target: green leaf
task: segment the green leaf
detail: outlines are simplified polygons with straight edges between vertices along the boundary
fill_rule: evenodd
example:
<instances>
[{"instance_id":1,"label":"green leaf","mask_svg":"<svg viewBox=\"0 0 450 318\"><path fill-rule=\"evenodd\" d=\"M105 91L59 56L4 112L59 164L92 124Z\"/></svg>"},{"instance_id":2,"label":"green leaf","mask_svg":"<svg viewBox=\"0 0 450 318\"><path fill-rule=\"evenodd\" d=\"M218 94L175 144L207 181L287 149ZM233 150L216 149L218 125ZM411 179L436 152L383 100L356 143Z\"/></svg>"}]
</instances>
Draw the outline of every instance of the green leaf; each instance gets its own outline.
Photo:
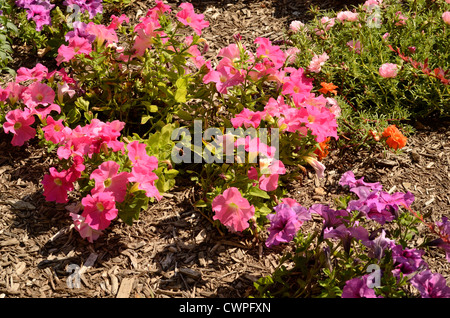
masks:
<instances>
[{"instance_id":1,"label":"green leaf","mask_svg":"<svg viewBox=\"0 0 450 318\"><path fill-rule=\"evenodd\" d=\"M175 86L177 87L174 98L176 102L180 103L184 103L186 102L187 88L187 79L185 78L179 78L176 82Z\"/></svg>"},{"instance_id":2,"label":"green leaf","mask_svg":"<svg viewBox=\"0 0 450 318\"><path fill-rule=\"evenodd\" d=\"M138 191L133 193L133 199L131 203L121 204L119 207L119 218L127 224L131 226L133 224L133 220L138 220L139 218L140 211L148 207L148 202L149 198L146 196L144 191Z\"/></svg>"},{"instance_id":3,"label":"green leaf","mask_svg":"<svg viewBox=\"0 0 450 318\"><path fill-rule=\"evenodd\" d=\"M142 104L145 106L148 111L154 113L154 112L158 112L158 106L154 105L147 101L142 101Z\"/></svg>"},{"instance_id":4,"label":"green leaf","mask_svg":"<svg viewBox=\"0 0 450 318\"><path fill-rule=\"evenodd\" d=\"M195 202L194 206L198 208L205 207L207 207L207 205L205 201L201 199L199 200L196 202Z\"/></svg>"},{"instance_id":5,"label":"green leaf","mask_svg":"<svg viewBox=\"0 0 450 318\"><path fill-rule=\"evenodd\" d=\"M270 197L267 193L266 191L262 190L258 187L251 187L249 193L249 195L259 197L266 199L270 199Z\"/></svg>"},{"instance_id":6,"label":"green leaf","mask_svg":"<svg viewBox=\"0 0 450 318\"><path fill-rule=\"evenodd\" d=\"M192 115L187 112L183 110L179 110L177 113L177 116L184 120L189 121L191 121L193 119Z\"/></svg>"},{"instance_id":7,"label":"green leaf","mask_svg":"<svg viewBox=\"0 0 450 318\"><path fill-rule=\"evenodd\" d=\"M79 98L75 101L75 105L84 111L86 111L86 113L89 109L89 101L84 100L83 97L77 97Z\"/></svg>"},{"instance_id":8,"label":"green leaf","mask_svg":"<svg viewBox=\"0 0 450 318\"><path fill-rule=\"evenodd\" d=\"M152 118L154 117L149 115L144 115L141 119L141 123L142 125L148 123L146 122Z\"/></svg>"},{"instance_id":9,"label":"green leaf","mask_svg":"<svg viewBox=\"0 0 450 318\"><path fill-rule=\"evenodd\" d=\"M67 117L67 121L70 123L74 123L80 120L81 116L81 115L80 111L76 108L74 108L68 112Z\"/></svg>"}]
</instances>

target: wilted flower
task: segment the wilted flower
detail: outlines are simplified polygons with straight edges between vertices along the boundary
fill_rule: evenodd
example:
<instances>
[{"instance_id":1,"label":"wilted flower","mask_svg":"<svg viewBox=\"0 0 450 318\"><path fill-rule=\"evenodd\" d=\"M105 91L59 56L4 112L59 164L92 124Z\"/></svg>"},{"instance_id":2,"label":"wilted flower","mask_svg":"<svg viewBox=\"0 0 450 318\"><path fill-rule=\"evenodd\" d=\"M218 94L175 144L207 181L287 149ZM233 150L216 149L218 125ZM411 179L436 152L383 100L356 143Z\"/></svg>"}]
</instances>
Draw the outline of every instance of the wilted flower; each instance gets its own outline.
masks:
<instances>
[{"instance_id":1,"label":"wilted flower","mask_svg":"<svg viewBox=\"0 0 450 318\"><path fill-rule=\"evenodd\" d=\"M102 233L103 232L94 229L89 226L90 225L85 222L85 217L76 213L69 213L72 218L75 229L77 230L82 238L85 238L91 243L99 237Z\"/></svg>"}]
</instances>

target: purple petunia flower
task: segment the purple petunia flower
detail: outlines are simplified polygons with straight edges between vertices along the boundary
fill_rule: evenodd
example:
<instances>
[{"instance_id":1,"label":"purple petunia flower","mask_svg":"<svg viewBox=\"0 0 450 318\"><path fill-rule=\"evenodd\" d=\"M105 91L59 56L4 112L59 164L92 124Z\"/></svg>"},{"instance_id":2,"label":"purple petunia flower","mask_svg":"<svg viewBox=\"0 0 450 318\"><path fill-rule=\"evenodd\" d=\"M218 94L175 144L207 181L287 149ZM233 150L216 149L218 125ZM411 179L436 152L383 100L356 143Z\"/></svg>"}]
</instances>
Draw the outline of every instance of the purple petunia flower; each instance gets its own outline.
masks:
<instances>
[{"instance_id":1,"label":"purple petunia flower","mask_svg":"<svg viewBox=\"0 0 450 318\"><path fill-rule=\"evenodd\" d=\"M67 32L65 36L65 39L68 43L71 38L78 37L88 39L89 43L93 43L95 41L96 37L96 36L86 31L86 29L88 25L86 23L79 21L74 21L72 24L74 29L71 31Z\"/></svg>"},{"instance_id":2,"label":"purple petunia flower","mask_svg":"<svg viewBox=\"0 0 450 318\"><path fill-rule=\"evenodd\" d=\"M270 247L284 243L290 242L294 238L297 233L303 222L309 219L309 214L308 210L300 205L290 206L287 204L280 204L273 209L277 212L276 213L267 215L267 217L272 225L268 228L269 236L266 241L266 246L270 248Z\"/></svg>"},{"instance_id":3,"label":"purple petunia flower","mask_svg":"<svg viewBox=\"0 0 450 318\"><path fill-rule=\"evenodd\" d=\"M377 298L374 289L368 287L367 279L369 275L365 275L361 277L357 277L347 281L342 291L341 298Z\"/></svg>"},{"instance_id":4,"label":"purple petunia flower","mask_svg":"<svg viewBox=\"0 0 450 318\"><path fill-rule=\"evenodd\" d=\"M103 12L102 1L100 0L64 0L63 4L69 7L76 8L76 5L80 10L80 12L83 13L87 11L89 14L90 19L92 19L98 14Z\"/></svg>"},{"instance_id":5,"label":"purple petunia flower","mask_svg":"<svg viewBox=\"0 0 450 318\"><path fill-rule=\"evenodd\" d=\"M446 259L449 263L450 261L450 222L449 222L447 217L442 217L442 222L439 221L435 222L435 224L439 231L440 238L437 239L429 243L429 245L433 245L437 246L441 248L445 251L446 255Z\"/></svg>"},{"instance_id":6,"label":"purple petunia flower","mask_svg":"<svg viewBox=\"0 0 450 318\"><path fill-rule=\"evenodd\" d=\"M309 209L310 213L314 213L318 214L324 218L324 228L335 227L336 227L342 224L344 219L342 217L350 215L348 214L350 213L346 210L335 210L331 208L327 205L319 204L314 204Z\"/></svg>"},{"instance_id":7,"label":"purple petunia flower","mask_svg":"<svg viewBox=\"0 0 450 318\"><path fill-rule=\"evenodd\" d=\"M50 3L50 1L46 0L16 0L15 4L19 7L26 9L27 13L27 19L35 21L36 25L36 30L41 31L44 25L50 25L51 23L50 11L55 5Z\"/></svg>"},{"instance_id":8,"label":"purple petunia flower","mask_svg":"<svg viewBox=\"0 0 450 318\"><path fill-rule=\"evenodd\" d=\"M362 186L370 188L372 190L380 190L382 189L382 185L378 182L374 183L370 183L364 182L364 177L359 178L361 179L356 180L354 173L351 171L347 171L347 172L343 174L339 182L340 186L348 186L351 188Z\"/></svg>"},{"instance_id":9,"label":"purple petunia flower","mask_svg":"<svg viewBox=\"0 0 450 318\"><path fill-rule=\"evenodd\" d=\"M394 261L395 268L392 272L394 276L399 277L401 272L402 274L407 275L419 270L424 269L428 269L428 264L421 258L425 252L421 250L415 249L403 249L402 245L397 245L392 248L392 257Z\"/></svg>"},{"instance_id":10,"label":"purple petunia flower","mask_svg":"<svg viewBox=\"0 0 450 318\"><path fill-rule=\"evenodd\" d=\"M437 273L432 273L428 269L414 276L411 280L411 284L418 289L421 294L422 298L450 298L450 288L446 284L446 280L441 274Z\"/></svg>"},{"instance_id":11,"label":"purple petunia flower","mask_svg":"<svg viewBox=\"0 0 450 318\"><path fill-rule=\"evenodd\" d=\"M384 251L387 249L392 249L395 245L395 241L387 238L384 230L383 228L380 235L374 239L372 241L369 237L369 240L362 240L362 243L370 249L368 256L380 260L384 255Z\"/></svg>"},{"instance_id":12,"label":"purple petunia flower","mask_svg":"<svg viewBox=\"0 0 450 318\"><path fill-rule=\"evenodd\" d=\"M383 225L386 222L392 221L396 218L399 207L403 205L410 206L414 200L414 196L411 192L403 193L399 192L392 194L382 191L382 187L380 183L367 183L363 181L363 178L356 180L352 171L345 172L340 181L341 186L350 186L350 191L356 194L359 200L352 200L348 203L347 210L349 211L359 211L365 214L370 219L372 219Z\"/></svg>"}]
</instances>

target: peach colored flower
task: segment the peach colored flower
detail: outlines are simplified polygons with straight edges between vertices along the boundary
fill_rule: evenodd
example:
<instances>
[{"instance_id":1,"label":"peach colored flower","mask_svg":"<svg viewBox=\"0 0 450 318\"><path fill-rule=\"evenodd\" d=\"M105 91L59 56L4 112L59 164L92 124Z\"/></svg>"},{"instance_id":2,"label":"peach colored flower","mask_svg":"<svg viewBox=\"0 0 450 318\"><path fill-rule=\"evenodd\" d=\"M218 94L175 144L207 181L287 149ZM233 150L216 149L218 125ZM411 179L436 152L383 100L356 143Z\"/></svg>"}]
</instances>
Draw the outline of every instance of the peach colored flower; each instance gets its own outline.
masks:
<instances>
[{"instance_id":1,"label":"peach colored flower","mask_svg":"<svg viewBox=\"0 0 450 318\"><path fill-rule=\"evenodd\" d=\"M382 77L387 78L391 78L396 77L399 69L399 65L392 63L385 63L379 67L379 73Z\"/></svg>"},{"instance_id":2,"label":"peach colored flower","mask_svg":"<svg viewBox=\"0 0 450 318\"><path fill-rule=\"evenodd\" d=\"M442 18L445 23L450 25L450 11L447 11L442 14Z\"/></svg>"},{"instance_id":3,"label":"peach colored flower","mask_svg":"<svg viewBox=\"0 0 450 318\"><path fill-rule=\"evenodd\" d=\"M386 144L391 148L395 149L395 150L403 148L406 144L407 143L407 139L399 130L395 125L390 125L383 131L382 136L386 138Z\"/></svg>"}]
</instances>

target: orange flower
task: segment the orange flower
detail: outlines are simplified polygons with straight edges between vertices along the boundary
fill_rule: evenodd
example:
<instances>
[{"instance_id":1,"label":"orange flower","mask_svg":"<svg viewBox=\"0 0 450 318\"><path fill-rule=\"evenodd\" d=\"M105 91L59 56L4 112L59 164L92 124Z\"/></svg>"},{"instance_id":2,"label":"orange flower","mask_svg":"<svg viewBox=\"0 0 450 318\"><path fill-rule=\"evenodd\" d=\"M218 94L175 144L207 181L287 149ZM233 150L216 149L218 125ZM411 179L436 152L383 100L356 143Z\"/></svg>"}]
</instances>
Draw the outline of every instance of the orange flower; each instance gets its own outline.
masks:
<instances>
[{"instance_id":1,"label":"orange flower","mask_svg":"<svg viewBox=\"0 0 450 318\"><path fill-rule=\"evenodd\" d=\"M386 138L386 144L390 147L396 150L402 148L406 145L407 139L399 130L395 125L390 125L383 131L382 136Z\"/></svg>"},{"instance_id":2,"label":"orange flower","mask_svg":"<svg viewBox=\"0 0 450 318\"><path fill-rule=\"evenodd\" d=\"M319 144L317 148L313 152L317 155L317 159L320 161L327 156L328 156L329 152L328 150L329 146L330 137L327 137L327 139Z\"/></svg>"},{"instance_id":3,"label":"orange flower","mask_svg":"<svg viewBox=\"0 0 450 318\"><path fill-rule=\"evenodd\" d=\"M337 91L334 89L338 88L332 83L321 82L320 85L321 83L322 88L318 90L320 92L324 94L330 93L337 94Z\"/></svg>"}]
</instances>

